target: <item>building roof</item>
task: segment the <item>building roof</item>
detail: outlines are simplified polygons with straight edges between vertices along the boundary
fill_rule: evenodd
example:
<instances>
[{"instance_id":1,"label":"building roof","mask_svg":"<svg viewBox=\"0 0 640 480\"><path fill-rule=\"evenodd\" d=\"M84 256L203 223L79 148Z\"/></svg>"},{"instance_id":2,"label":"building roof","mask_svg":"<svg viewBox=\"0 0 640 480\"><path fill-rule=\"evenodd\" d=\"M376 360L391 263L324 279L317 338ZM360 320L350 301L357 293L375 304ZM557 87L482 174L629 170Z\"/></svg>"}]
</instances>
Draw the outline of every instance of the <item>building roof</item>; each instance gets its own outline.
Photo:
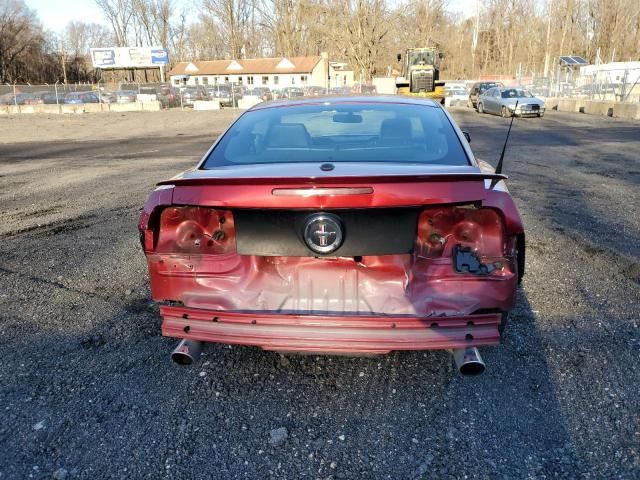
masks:
<instances>
[{"instance_id":1,"label":"building roof","mask_svg":"<svg viewBox=\"0 0 640 480\"><path fill-rule=\"evenodd\" d=\"M231 75L266 74L311 73L316 66L321 61L322 56L311 56L309 57L288 57L252 59L199 61L189 62L180 62L169 72L169 76L180 75Z\"/></svg>"}]
</instances>

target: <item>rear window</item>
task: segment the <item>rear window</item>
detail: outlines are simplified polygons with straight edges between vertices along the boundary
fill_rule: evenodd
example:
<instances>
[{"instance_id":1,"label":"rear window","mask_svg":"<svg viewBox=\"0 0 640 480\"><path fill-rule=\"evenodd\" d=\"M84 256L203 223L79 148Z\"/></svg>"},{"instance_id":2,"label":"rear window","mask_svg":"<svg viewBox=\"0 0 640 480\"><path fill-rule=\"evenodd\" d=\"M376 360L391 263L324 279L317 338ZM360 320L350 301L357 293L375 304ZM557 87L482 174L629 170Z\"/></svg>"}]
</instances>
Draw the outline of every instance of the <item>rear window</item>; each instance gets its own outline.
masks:
<instances>
[{"instance_id":1,"label":"rear window","mask_svg":"<svg viewBox=\"0 0 640 480\"><path fill-rule=\"evenodd\" d=\"M521 89L506 89L501 92L501 97L504 98L531 98L532 96L529 92Z\"/></svg>"},{"instance_id":2,"label":"rear window","mask_svg":"<svg viewBox=\"0 0 640 480\"><path fill-rule=\"evenodd\" d=\"M449 120L441 109L436 107L402 104L321 104L260 109L246 113L228 130L208 156L202 167L208 169L223 166L249 164L315 162L385 162L423 164L468 165L469 161Z\"/></svg>"}]
</instances>

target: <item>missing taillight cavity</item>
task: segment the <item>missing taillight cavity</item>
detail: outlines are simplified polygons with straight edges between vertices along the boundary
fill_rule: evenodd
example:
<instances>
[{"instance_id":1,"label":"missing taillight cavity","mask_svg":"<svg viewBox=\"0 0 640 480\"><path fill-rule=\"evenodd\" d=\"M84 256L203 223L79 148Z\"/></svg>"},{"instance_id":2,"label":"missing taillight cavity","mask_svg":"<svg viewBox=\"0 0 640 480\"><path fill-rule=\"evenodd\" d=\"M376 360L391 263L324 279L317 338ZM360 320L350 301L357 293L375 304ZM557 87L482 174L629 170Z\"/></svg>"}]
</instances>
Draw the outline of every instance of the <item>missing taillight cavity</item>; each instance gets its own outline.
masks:
<instances>
[{"instance_id":1,"label":"missing taillight cavity","mask_svg":"<svg viewBox=\"0 0 640 480\"><path fill-rule=\"evenodd\" d=\"M482 263L475 252L472 251L468 248L461 247L459 244L454 247L454 264L456 272L461 273L471 273L481 275L486 275L491 273L500 266L500 262L495 262L498 264L488 263Z\"/></svg>"},{"instance_id":2,"label":"missing taillight cavity","mask_svg":"<svg viewBox=\"0 0 640 480\"><path fill-rule=\"evenodd\" d=\"M418 224L417 251L420 256L429 258L452 257L455 246L483 256L498 257L504 256L504 230L503 223L500 217L494 210L485 208L440 207L425 209L420 215Z\"/></svg>"},{"instance_id":3,"label":"missing taillight cavity","mask_svg":"<svg viewBox=\"0 0 640 480\"><path fill-rule=\"evenodd\" d=\"M235 230L232 212L204 207L196 207L184 206L167 208L161 213L160 220L159 237L156 252L161 253L219 254L235 252Z\"/></svg>"}]
</instances>

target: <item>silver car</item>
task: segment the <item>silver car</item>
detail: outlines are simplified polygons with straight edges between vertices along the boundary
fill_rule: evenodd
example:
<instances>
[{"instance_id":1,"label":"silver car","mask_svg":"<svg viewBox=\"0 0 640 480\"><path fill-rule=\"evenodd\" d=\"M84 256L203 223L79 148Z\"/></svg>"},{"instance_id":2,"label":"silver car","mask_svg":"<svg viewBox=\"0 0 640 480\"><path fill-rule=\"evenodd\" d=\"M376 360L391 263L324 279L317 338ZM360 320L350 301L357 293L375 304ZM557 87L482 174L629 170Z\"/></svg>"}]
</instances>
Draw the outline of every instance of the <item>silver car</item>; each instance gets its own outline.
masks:
<instances>
[{"instance_id":1,"label":"silver car","mask_svg":"<svg viewBox=\"0 0 640 480\"><path fill-rule=\"evenodd\" d=\"M509 117L515 114L517 116L532 116L543 117L545 110L545 106L544 101L534 96L529 92L521 88L511 87L494 87L481 94L478 101L478 113L489 113Z\"/></svg>"}]
</instances>

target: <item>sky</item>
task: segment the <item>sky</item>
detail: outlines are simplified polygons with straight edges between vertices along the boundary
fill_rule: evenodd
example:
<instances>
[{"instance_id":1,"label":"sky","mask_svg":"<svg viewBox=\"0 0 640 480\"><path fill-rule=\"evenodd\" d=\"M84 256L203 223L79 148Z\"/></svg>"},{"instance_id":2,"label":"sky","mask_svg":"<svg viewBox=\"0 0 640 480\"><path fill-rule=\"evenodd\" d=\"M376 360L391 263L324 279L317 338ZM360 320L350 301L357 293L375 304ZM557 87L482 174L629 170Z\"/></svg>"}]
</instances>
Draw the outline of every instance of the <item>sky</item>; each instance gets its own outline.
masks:
<instances>
[{"instance_id":1,"label":"sky","mask_svg":"<svg viewBox=\"0 0 640 480\"><path fill-rule=\"evenodd\" d=\"M25 3L32 9L36 11L44 27L57 32L62 31L69 21L81 21L89 23L98 23L107 24L100 10L95 4L93 0L25 0ZM461 13L465 16L469 16L473 9L476 0L449 0L449 11L457 13ZM176 4L187 3L192 4L192 0L178 0Z\"/></svg>"},{"instance_id":2,"label":"sky","mask_svg":"<svg viewBox=\"0 0 640 480\"><path fill-rule=\"evenodd\" d=\"M35 10L44 27L57 32L63 30L69 21L82 21L88 23L100 23L105 24L106 22L102 13L92 0L25 0L25 3L33 10Z\"/></svg>"}]
</instances>

